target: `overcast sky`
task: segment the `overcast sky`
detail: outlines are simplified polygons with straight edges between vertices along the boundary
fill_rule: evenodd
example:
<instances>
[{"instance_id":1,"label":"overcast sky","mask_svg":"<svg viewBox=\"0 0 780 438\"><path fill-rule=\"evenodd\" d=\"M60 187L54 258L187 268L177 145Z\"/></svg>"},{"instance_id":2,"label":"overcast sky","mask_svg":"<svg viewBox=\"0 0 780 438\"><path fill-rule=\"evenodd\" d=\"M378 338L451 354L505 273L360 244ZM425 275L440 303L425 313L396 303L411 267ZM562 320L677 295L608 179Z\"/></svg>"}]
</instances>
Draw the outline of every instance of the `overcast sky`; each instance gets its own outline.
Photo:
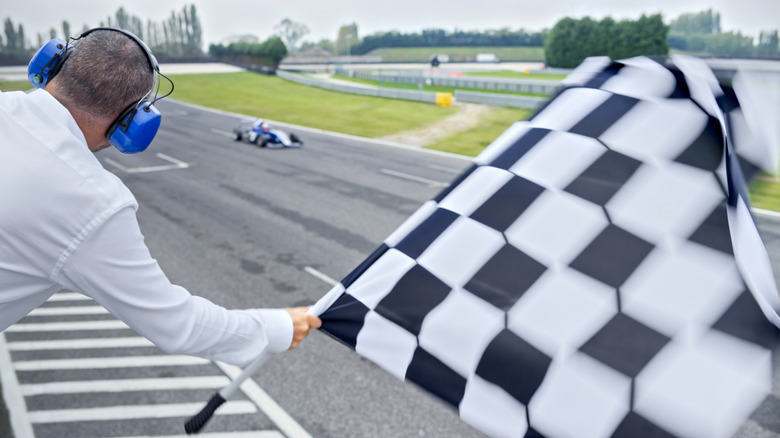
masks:
<instances>
[{"instance_id":1,"label":"overcast sky","mask_svg":"<svg viewBox=\"0 0 780 438\"><path fill-rule=\"evenodd\" d=\"M195 4L203 27L204 50L211 43L218 43L233 35L252 34L263 40L274 34L274 27L286 18L306 25L311 31L303 40L318 41L324 38L335 40L340 25L357 23L360 36L389 31L416 32L430 28L452 30L523 29L534 31L550 28L564 16L601 18L610 16L616 19L636 19L642 14L662 13L666 23L684 13L699 12L710 8L721 14L722 31L736 31L757 38L760 31L780 28L780 0L508 0L265 0L257 1L235 0L141 0L124 1L106 0L4 0L0 13L0 19L10 18L15 25L22 24L31 43L36 44L39 32L48 40L49 29L54 27L62 38L62 20L68 20L74 33L84 26L95 27L114 14L120 6L143 20L164 21L174 10L179 11L186 5Z\"/></svg>"}]
</instances>

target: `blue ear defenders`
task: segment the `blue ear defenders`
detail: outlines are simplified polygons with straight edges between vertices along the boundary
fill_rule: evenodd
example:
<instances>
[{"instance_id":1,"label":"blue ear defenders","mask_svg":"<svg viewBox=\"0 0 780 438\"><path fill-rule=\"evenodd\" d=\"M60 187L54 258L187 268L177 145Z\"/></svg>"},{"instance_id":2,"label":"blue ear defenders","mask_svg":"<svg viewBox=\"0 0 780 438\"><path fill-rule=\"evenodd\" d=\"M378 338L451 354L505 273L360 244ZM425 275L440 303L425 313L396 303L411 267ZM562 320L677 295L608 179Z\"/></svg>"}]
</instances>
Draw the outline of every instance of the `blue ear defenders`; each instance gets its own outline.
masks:
<instances>
[{"instance_id":1,"label":"blue ear defenders","mask_svg":"<svg viewBox=\"0 0 780 438\"><path fill-rule=\"evenodd\" d=\"M149 146L158 131L161 120L161 114L154 106L154 102L171 94L173 90L173 82L159 71L159 66L156 59L146 44L130 32L115 28L99 27L88 30L75 38L70 38L67 42L58 38L51 40L37 51L28 65L28 79L35 88L44 88L59 71L74 49L69 43L70 39L75 41L85 37L90 33L97 30L108 30L120 32L132 39L141 47L146 55L152 70L158 75L165 77L171 84L171 91L158 99L156 95L151 102L147 100L154 87L143 98L126 108L112 124L106 133L106 137L113 146L123 153L130 154L141 152Z\"/></svg>"}]
</instances>

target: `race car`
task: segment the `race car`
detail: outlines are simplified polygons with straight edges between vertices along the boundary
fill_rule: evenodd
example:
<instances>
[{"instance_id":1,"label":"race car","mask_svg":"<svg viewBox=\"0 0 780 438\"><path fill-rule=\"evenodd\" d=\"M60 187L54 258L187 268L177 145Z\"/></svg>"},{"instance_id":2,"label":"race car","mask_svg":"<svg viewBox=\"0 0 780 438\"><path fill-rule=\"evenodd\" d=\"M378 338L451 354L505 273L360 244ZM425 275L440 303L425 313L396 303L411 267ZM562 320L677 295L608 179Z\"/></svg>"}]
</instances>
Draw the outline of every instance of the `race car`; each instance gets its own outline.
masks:
<instances>
[{"instance_id":1,"label":"race car","mask_svg":"<svg viewBox=\"0 0 780 438\"><path fill-rule=\"evenodd\" d=\"M237 126L234 130L233 137L235 141L244 141L264 147L273 148L296 147L303 147L303 142L293 133L288 133L272 127L262 119L240 119Z\"/></svg>"}]
</instances>

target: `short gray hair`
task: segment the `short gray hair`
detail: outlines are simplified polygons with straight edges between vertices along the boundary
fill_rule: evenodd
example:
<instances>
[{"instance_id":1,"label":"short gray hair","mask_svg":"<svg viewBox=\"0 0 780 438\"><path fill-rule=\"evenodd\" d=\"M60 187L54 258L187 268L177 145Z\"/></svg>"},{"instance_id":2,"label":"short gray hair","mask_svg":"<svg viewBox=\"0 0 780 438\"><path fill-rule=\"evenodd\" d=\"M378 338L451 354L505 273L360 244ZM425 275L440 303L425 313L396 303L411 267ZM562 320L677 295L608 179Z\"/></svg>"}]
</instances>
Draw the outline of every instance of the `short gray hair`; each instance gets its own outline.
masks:
<instances>
[{"instance_id":1,"label":"short gray hair","mask_svg":"<svg viewBox=\"0 0 780 438\"><path fill-rule=\"evenodd\" d=\"M76 43L73 51L55 78L58 87L67 106L70 106L98 117L116 117L128 106L144 97L154 86L156 77L146 53L135 40L120 32L109 30L95 30Z\"/></svg>"}]
</instances>

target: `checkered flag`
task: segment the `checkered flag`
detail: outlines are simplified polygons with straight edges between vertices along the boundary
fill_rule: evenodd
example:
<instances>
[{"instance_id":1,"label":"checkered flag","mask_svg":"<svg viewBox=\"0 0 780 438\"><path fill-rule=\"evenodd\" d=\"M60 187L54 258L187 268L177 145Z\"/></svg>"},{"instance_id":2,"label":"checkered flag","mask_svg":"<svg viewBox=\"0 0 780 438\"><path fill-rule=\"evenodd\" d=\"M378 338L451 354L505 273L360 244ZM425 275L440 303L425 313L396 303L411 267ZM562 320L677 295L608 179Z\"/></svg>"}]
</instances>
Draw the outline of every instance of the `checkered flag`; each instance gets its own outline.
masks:
<instances>
[{"instance_id":1,"label":"checkered flag","mask_svg":"<svg viewBox=\"0 0 780 438\"><path fill-rule=\"evenodd\" d=\"M463 421L491 436L607 437L612 436L730 436L769 394L772 380L771 348L777 343L778 298L769 261L749 211L745 180L773 157L752 128L733 89L721 85L706 65L694 59L677 57L661 62L641 57L613 63L603 59L590 59L567 79L565 88L529 121L516 123L475 159L473 165L440 195L425 204L315 306L327 332L400 379L412 381L456 407Z\"/></svg>"}]
</instances>

